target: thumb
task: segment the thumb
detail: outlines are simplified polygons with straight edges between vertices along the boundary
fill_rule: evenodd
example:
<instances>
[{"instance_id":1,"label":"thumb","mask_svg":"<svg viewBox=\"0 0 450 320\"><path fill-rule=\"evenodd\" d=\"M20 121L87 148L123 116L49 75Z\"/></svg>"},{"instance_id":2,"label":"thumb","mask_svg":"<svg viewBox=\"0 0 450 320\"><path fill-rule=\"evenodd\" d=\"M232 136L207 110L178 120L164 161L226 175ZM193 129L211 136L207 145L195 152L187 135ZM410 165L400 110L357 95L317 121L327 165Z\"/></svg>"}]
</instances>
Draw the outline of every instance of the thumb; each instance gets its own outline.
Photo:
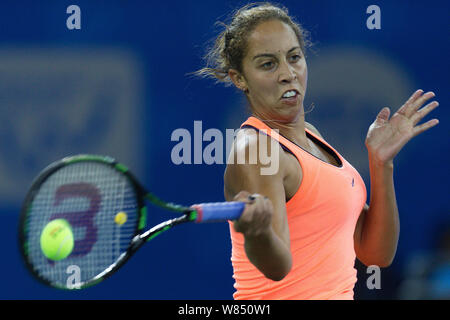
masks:
<instances>
[{"instance_id":1,"label":"thumb","mask_svg":"<svg viewBox=\"0 0 450 320\"><path fill-rule=\"evenodd\" d=\"M236 201L240 201L245 202L249 200L249 196L251 195L248 191L242 190L235 196L233 200Z\"/></svg>"},{"instance_id":2,"label":"thumb","mask_svg":"<svg viewBox=\"0 0 450 320\"><path fill-rule=\"evenodd\" d=\"M389 120L390 112L390 108L388 107L384 107L378 114L376 118L376 121L383 123Z\"/></svg>"}]
</instances>

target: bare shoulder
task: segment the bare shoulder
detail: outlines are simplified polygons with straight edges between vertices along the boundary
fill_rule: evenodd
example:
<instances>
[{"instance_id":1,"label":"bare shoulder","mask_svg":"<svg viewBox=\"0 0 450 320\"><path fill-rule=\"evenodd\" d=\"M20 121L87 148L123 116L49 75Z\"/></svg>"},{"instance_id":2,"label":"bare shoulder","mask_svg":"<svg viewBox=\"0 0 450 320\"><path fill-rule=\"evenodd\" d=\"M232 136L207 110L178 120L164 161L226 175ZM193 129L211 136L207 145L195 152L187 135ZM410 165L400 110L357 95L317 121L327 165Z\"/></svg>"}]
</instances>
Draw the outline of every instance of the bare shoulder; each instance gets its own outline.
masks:
<instances>
[{"instance_id":1,"label":"bare shoulder","mask_svg":"<svg viewBox=\"0 0 450 320\"><path fill-rule=\"evenodd\" d=\"M227 161L227 165L224 174L224 179L225 195L227 199L231 198L241 190L246 190L250 192L261 193L265 192L269 193L274 190L267 190L271 186L282 186L284 176L283 161L283 152L278 143L260 143L266 140L272 140L268 136L253 129L244 129L239 131L231 148Z\"/></svg>"},{"instance_id":2,"label":"bare shoulder","mask_svg":"<svg viewBox=\"0 0 450 320\"><path fill-rule=\"evenodd\" d=\"M312 124L305 121L305 127L311 131L316 134L321 138L324 139L324 138L317 129L317 128L312 125Z\"/></svg>"}]
</instances>

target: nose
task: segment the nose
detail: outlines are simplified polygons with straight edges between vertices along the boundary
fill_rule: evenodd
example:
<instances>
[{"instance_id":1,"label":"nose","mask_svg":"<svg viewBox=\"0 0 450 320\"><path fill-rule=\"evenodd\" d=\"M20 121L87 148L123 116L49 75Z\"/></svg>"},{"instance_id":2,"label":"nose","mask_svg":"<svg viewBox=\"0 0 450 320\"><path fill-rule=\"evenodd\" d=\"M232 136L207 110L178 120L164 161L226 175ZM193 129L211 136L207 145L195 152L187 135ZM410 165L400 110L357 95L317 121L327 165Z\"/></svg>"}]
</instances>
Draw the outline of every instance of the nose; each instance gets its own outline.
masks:
<instances>
[{"instance_id":1,"label":"nose","mask_svg":"<svg viewBox=\"0 0 450 320\"><path fill-rule=\"evenodd\" d=\"M297 78L297 76L294 69L288 63L284 62L280 65L279 71L280 69L278 80L282 83L289 83L293 81Z\"/></svg>"}]
</instances>

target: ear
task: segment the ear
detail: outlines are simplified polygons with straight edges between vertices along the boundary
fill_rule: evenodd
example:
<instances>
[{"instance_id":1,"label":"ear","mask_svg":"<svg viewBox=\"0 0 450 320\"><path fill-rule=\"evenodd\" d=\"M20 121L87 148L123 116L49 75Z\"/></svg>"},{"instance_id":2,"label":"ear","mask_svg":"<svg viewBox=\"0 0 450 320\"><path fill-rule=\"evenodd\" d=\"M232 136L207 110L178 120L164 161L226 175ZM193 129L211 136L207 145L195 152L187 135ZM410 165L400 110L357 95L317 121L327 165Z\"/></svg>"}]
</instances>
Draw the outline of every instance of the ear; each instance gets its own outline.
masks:
<instances>
[{"instance_id":1,"label":"ear","mask_svg":"<svg viewBox=\"0 0 450 320\"><path fill-rule=\"evenodd\" d=\"M234 69L229 69L228 74L229 77L236 87L240 90L246 92L248 91L248 88L247 83L244 77L241 73Z\"/></svg>"}]
</instances>

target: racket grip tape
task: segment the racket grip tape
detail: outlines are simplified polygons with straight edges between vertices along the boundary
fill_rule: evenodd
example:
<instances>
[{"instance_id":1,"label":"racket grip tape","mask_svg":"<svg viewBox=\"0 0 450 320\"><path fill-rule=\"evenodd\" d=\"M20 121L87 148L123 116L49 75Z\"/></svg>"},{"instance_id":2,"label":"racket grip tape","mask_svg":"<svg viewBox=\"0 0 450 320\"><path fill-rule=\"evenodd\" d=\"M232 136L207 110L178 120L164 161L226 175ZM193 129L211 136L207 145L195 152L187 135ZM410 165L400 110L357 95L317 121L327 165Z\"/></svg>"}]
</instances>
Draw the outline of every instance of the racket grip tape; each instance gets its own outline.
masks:
<instances>
[{"instance_id":1,"label":"racket grip tape","mask_svg":"<svg viewBox=\"0 0 450 320\"><path fill-rule=\"evenodd\" d=\"M232 201L234 202L227 202L207 203L192 205L191 207L197 211L197 217L195 221L196 223L213 222L219 222L229 220L236 220L240 217L244 210L245 206L245 202Z\"/></svg>"}]
</instances>

